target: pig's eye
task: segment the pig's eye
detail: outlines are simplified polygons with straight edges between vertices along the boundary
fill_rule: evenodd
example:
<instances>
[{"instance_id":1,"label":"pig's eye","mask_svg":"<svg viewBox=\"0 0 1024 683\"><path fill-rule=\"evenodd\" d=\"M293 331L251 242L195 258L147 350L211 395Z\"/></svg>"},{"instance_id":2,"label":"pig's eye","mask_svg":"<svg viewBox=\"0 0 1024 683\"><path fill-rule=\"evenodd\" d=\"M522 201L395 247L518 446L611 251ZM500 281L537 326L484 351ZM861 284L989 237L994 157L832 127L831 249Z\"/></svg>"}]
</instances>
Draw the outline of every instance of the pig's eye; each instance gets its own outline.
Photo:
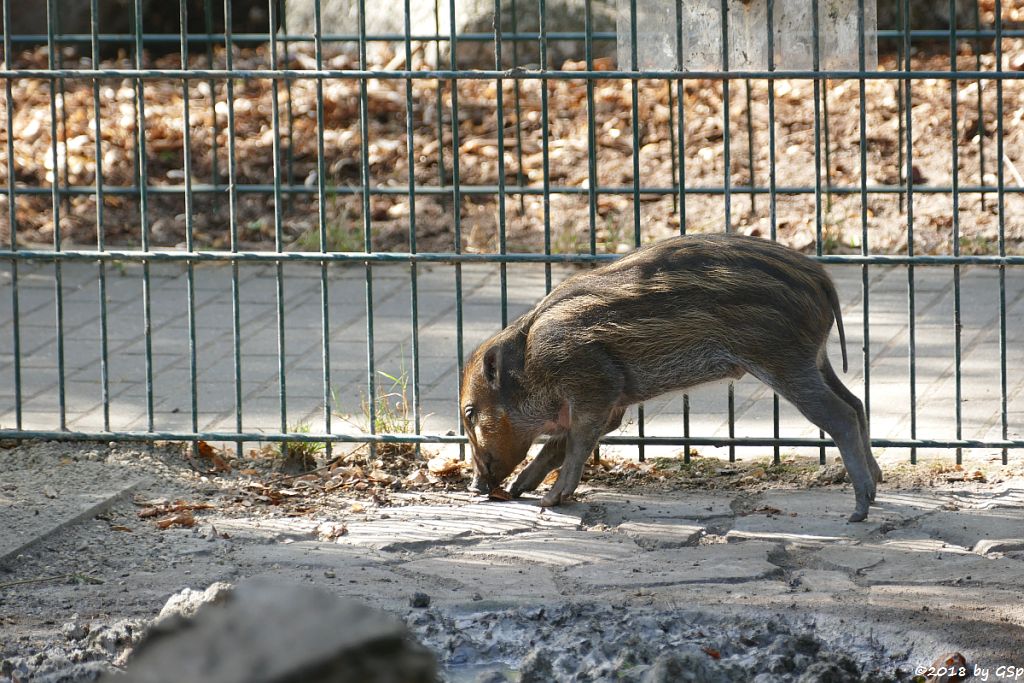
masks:
<instances>
[{"instance_id":1,"label":"pig's eye","mask_svg":"<svg viewBox=\"0 0 1024 683\"><path fill-rule=\"evenodd\" d=\"M468 423L472 423L477 414L475 407L471 405L467 405L464 410L464 414L465 418Z\"/></svg>"}]
</instances>

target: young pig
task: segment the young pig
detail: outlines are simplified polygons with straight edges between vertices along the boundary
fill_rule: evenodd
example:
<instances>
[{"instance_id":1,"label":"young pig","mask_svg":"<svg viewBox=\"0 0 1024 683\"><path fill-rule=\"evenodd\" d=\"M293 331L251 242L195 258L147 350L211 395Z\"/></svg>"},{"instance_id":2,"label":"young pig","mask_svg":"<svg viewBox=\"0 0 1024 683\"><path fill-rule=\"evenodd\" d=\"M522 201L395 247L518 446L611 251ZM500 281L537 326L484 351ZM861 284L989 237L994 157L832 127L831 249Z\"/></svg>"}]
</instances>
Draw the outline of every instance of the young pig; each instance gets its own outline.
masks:
<instances>
[{"instance_id":1,"label":"young pig","mask_svg":"<svg viewBox=\"0 0 1024 683\"><path fill-rule=\"evenodd\" d=\"M882 472L871 453L866 418L861 402L840 382L826 355L826 343L834 319L842 346L844 372L847 366L844 332L835 287L820 264L786 247L760 239L734 235L678 236L644 247L611 264L573 276L554 289L534 308L480 346L469 358L461 382L462 416L476 470L475 488L484 494L499 486L525 457L532 443L543 433L551 436L540 452L511 485L511 496L535 489L552 469L561 468L555 484L540 500L543 507L568 501L579 483L585 462L602 435L617 428L628 405L721 378L738 378L747 372L766 383L836 441L854 488L856 504L849 521L865 520Z\"/></svg>"}]
</instances>

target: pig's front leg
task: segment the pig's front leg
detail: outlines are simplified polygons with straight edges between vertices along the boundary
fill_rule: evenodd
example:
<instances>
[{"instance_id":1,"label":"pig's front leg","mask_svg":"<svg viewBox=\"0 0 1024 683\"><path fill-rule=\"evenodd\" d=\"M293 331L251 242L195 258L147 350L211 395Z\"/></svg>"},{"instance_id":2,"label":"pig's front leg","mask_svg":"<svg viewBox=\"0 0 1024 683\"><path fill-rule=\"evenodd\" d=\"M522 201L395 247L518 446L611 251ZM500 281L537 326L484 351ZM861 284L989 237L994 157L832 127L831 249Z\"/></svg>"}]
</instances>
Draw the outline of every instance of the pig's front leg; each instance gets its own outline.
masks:
<instances>
[{"instance_id":1,"label":"pig's front leg","mask_svg":"<svg viewBox=\"0 0 1024 683\"><path fill-rule=\"evenodd\" d=\"M564 460L557 479L551 490L543 496L540 505L544 507L556 506L564 502L569 502L580 481L586 461L596 446L603 432L602 428L607 423L607 415L600 420L577 420L574 424L565 440L565 453Z\"/></svg>"},{"instance_id":2,"label":"pig's front leg","mask_svg":"<svg viewBox=\"0 0 1024 683\"><path fill-rule=\"evenodd\" d=\"M562 466L566 450L566 436L551 437L544 445L542 449L534 459L518 476L509 491L513 498L518 498L522 493L536 489L550 472Z\"/></svg>"}]
</instances>

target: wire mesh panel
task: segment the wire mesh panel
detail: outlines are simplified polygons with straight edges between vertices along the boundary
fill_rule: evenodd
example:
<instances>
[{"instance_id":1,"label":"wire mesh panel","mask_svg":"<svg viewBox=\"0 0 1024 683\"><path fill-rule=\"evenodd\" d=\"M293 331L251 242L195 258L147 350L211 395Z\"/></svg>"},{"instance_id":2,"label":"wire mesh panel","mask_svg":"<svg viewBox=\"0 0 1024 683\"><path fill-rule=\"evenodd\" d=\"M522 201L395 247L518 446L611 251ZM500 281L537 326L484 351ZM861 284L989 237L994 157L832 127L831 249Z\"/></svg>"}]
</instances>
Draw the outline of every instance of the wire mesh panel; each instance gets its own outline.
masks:
<instances>
[{"instance_id":1,"label":"wire mesh panel","mask_svg":"<svg viewBox=\"0 0 1024 683\"><path fill-rule=\"evenodd\" d=\"M399 11L358 0L157 3L48 0L44 18L20 0L4 0L3 263L0 358L0 437L248 442L409 443L463 449L457 384L467 354L572 273L674 233L738 232L781 241L826 263L840 291L851 348L862 348L847 380L866 404L875 447L962 457L965 448L1000 454L1020 447L1024 380L1019 333L1024 325L1024 178L1020 177L1024 3L949 1L944 24L931 24L918 3L773 1L658 4L657 47L672 63L650 68L652 38L643 21L649 3L405 0ZM832 443L763 385L745 379L643 404L604 443L645 456L708 446L759 453L806 448L824 458ZM691 23L698 13L716 35L696 34ZM795 17L808 18L810 36L795 36ZM709 66L707 44L721 53Z\"/></svg>"}]
</instances>

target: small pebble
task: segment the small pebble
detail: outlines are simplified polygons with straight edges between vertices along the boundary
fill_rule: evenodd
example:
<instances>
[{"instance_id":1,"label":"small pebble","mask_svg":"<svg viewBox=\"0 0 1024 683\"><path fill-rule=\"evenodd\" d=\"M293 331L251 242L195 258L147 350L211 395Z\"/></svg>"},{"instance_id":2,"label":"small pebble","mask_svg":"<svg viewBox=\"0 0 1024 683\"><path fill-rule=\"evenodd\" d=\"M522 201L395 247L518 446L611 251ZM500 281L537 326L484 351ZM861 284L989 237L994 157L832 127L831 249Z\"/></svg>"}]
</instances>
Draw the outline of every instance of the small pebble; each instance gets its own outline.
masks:
<instances>
[{"instance_id":1,"label":"small pebble","mask_svg":"<svg viewBox=\"0 0 1024 683\"><path fill-rule=\"evenodd\" d=\"M415 592L410 599L410 606L416 608L425 608L429 607L431 600L430 596L428 594L421 592Z\"/></svg>"}]
</instances>

